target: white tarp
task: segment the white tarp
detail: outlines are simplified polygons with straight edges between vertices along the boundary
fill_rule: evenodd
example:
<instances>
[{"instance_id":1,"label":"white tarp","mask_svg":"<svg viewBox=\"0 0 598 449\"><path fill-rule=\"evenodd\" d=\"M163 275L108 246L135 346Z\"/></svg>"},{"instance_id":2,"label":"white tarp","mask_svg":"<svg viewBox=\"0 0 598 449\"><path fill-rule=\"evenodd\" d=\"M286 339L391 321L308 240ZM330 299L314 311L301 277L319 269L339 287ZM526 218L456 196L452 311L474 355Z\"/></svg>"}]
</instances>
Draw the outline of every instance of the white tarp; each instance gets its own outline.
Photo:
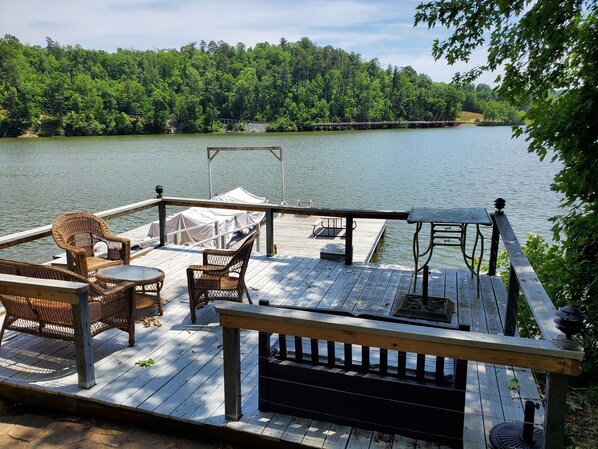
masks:
<instances>
[{"instance_id":1,"label":"white tarp","mask_svg":"<svg viewBox=\"0 0 598 449\"><path fill-rule=\"evenodd\" d=\"M212 208L191 208L167 217L166 226L167 242L180 244L201 242L215 236L226 232L227 234L224 239L225 245L231 240L235 231L246 226L255 225L262 221L265 215L263 212ZM263 204L267 202L267 198L259 197L247 191L241 187L211 198L217 201L256 204ZM159 222L155 221L150 226L148 233L149 238L159 238ZM215 240L204 242L203 246L215 246Z\"/></svg>"}]
</instances>

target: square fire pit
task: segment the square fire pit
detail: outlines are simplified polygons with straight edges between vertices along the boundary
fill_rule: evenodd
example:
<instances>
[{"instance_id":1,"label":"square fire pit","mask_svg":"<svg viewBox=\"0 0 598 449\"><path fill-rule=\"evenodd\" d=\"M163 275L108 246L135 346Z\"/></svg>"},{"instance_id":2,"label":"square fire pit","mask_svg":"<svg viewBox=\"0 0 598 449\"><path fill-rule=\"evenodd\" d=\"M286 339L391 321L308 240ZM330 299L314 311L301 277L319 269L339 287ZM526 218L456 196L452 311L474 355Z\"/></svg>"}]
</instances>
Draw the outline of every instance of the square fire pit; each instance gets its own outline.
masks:
<instances>
[{"instance_id":1,"label":"square fire pit","mask_svg":"<svg viewBox=\"0 0 598 449\"><path fill-rule=\"evenodd\" d=\"M407 294L400 299L393 311L393 315L432 321L437 321L449 323L452 321L452 317L454 310L454 303L447 298L436 297L428 296L425 302L423 295Z\"/></svg>"},{"instance_id":2,"label":"square fire pit","mask_svg":"<svg viewBox=\"0 0 598 449\"><path fill-rule=\"evenodd\" d=\"M432 321L437 321L450 323L452 320L452 316L454 309L454 303L447 298L428 296L428 289L429 266L426 264L423 268L422 294L420 295L413 293L401 297L393 311L393 315Z\"/></svg>"}]
</instances>

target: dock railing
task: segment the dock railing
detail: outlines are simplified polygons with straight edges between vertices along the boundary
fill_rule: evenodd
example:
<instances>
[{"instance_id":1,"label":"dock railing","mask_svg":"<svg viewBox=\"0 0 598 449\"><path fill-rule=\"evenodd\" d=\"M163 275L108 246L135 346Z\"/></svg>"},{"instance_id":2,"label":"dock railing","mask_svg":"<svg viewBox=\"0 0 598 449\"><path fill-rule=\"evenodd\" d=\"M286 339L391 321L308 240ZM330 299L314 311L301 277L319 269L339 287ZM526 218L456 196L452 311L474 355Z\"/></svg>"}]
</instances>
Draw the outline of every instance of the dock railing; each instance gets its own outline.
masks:
<instances>
[{"instance_id":1,"label":"dock railing","mask_svg":"<svg viewBox=\"0 0 598 449\"><path fill-rule=\"evenodd\" d=\"M355 219L360 218L395 220L406 220L409 215L409 211L386 211L374 210L340 209L320 208L264 204L231 203L226 202L196 199L165 197L162 198L164 206L195 207L231 209L261 212L265 212L266 238L266 255L270 257L275 254L274 245L274 218L276 214L313 215L344 218L346 222L345 247L345 264L353 264L353 224ZM160 217L160 241L162 245L166 241L165 224L166 215L164 211ZM0 250L2 244L0 239Z\"/></svg>"},{"instance_id":2,"label":"dock railing","mask_svg":"<svg viewBox=\"0 0 598 449\"><path fill-rule=\"evenodd\" d=\"M520 291L529 306L541 332L545 351L551 348L561 361L570 360L563 368L547 370L545 428L546 448L559 447L549 441L563 442L568 375L578 375L580 362L583 358L583 351L575 349L560 353L559 342L563 342L562 335L553 321L556 310L523 251L505 214L498 210L490 214L493 221L488 275L496 275L499 244L501 240L510 260L510 277L504 331L504 335L495 341L496 350L489 351L492 356L483 360L474 356L470 360L496 361L501 351L509 352L512 345L534 348L538 340L515 338L518 301ZM160 245L166 244L166 227L167 207L200 207L230 209L265 212L266 256L274 256L274 214L314 215L345 218L346 222L345 248L345 264L353 264L353 223L356 218L395 220L406 221L409 211L310 208L284 205L234 203L188 198L164 197L159 193L158 197L121 207L100 212L95 214L107 220L156 207L160 224ZM49 225L0 237L0 250L52 235ZM536 369L529 360L536 360L538 356L520 351L510 352L509 364ZM467 346L460 343L453 346L465 351Z\"/></svg>"}]
</instances>

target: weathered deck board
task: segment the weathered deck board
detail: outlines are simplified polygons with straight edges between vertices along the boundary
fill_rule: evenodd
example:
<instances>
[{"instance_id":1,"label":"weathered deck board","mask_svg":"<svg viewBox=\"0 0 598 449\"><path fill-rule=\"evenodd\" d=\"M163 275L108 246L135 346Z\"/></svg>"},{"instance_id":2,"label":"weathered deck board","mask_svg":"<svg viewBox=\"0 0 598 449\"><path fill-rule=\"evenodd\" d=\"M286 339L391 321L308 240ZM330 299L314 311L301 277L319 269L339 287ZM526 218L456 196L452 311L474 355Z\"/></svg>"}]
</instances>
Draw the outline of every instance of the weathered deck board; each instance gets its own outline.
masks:
<instances>
[{"instance_id":1,"label":"weathered deck board","mask_svg":"<svg viewBox=\"0 0 598 449\"><path fill-rule=\"evenodd\" d=\"M93 339L97 386L89 390L78 389L72 344L7 331L0 351L0 387L32 392L38 395L89 401L96 407L107 407L115 414L118 410L203 426L234 430L268 440L297 443L307 447L340 448L363 447L382 448L415 446L414 440L317 421L258 411L256 333L241 331L243 417L235 423L224 420L221 332L212 303L199 310L197 324L190 324L185 268L190 264L201 263L201 249L172 246L154 250L136 259L132 263L160 268L167 273L163 293L165 315L157 318L164 324L160 327L136 325L136 346L128 348L126 334L115 330L104 333ZM394 265L378 265L359 263L349 266L336 262L303 256L294 257L281 255L270 258L255 253L251 259L247 274L247 285L254 301L265 299L274 304L289 304L361 312L390 313L396 299L412 290L413 268ZM535 380L527 370L469 361L465 415L464 448L475 449L484 446L491 427L499 422L522 419L525 398L538 399ZM479 298L475 281L466 270L447 269L430 271L430 295L447 297L457 304L458 322L470 324L475 332L501 333L506 291L499 279L482 276ZM156 364L146 369L134 362L152 357ZM519 379L520 392L508 387L512 378ZM419 440L416 447L437 447ZM543 413L541 409L536 416L536 422L541 424Z\"/></svg>"},{"instance_id":2,"label":"weathered deck board","mask_svg":"<svg viewBox=\"0 0 598 449\"><path fill-rule=\"evenodd\" d=\"M312 258L319 258L321 248L330 243L341 244L344 248L346 231L343 230L333 237L320 236L314 237L312 224L317 217L313 216L299 216L284 214L276 217L274 221L274 240L279 254L290 254ZM358 262L369 262L376 249L379 242L383 235L386 228L386 220L362 219L355 219L356 227L353 231L353 261ZM266 250L265 233L261 233L259 245L261 252Z\"/></svg>"}]
</instances>

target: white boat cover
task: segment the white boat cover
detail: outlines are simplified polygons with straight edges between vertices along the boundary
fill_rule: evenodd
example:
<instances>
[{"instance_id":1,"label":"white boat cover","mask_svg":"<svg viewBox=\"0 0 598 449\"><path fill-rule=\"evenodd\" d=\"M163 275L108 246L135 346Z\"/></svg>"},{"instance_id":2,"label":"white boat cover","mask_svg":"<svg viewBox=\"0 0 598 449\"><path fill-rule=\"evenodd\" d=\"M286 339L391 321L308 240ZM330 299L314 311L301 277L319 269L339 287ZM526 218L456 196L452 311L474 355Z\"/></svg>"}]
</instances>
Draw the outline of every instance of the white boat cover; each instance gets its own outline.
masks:
<instances>
[{"instance_id":1,"label":"white boat cover","mask_svg":"<svg viewBox=\"0 0 598 449\"><path fill-rule=\"evenodd\" d=\"M200 208L196 207L168 216L166 220L167 243L190 244L206 241L200 246L215 246L215 241L209 239L219 234L227 233L224 237L224 243L228 244L237 230L245 228L239 232L248 233L248 226L255 226L264 219L266 213L240 210L209 208ZM255 204L267 204L267 198L257 196L247 191L240 186L232 190L216 196L212 200L227 202L233 202ZM159 221L151 222L148 236L152 238L159 238Z\"/></svg>"}]
</instances>

